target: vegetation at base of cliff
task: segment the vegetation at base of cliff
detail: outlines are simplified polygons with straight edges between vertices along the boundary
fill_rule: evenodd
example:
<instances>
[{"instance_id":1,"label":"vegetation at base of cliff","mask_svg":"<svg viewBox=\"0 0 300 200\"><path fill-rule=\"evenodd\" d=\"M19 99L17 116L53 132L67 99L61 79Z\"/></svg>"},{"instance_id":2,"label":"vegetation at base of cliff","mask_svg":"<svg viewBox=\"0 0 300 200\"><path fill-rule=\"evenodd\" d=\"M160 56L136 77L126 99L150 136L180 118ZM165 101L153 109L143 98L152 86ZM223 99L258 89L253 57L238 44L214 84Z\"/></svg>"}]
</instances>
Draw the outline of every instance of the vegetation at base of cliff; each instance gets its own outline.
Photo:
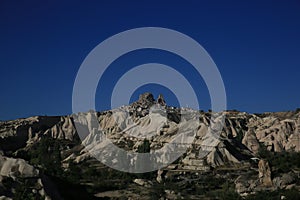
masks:
<instances>
[{"instance_id":1,"label":"vegetation at base of cliff","mask_svg":"<svg viewBox=\"0 0 300 200\"><path fill-rule=\"evenodd\" d=\"M260 145L259 154L258 152L259 157L264 159L268 161L274 173L286 173L291 171L291 169L300 169L300 152L289 151L279 152L274 152L268 151L265 145L261 144Z\"/></svg>"},{"instance_id":2,"label":"vegetation at base of cliff","mask_svg":"<svg viewBox=\"0 0 300 200\"><path fill-rule=\"evenodd\" d=\"M294 189L286 190L266 191L262 191L258 192L255 194L250 195L245 198L245 200L262 200L260 199L267 200L279 200L283 199L288 200L300 200L300 194L298 190L293 188Z\"/></svg>"},{"instance_id":3,"label":"vegetation at base of cliff","mask_svg":"<svg viewBox=\"0 0 300 200\"><path fill-rule=\"evenodd\" d=\"M7 191L11 191L11 192L10 196L14 197L13 198L13 199L35 200L40 200L44 199L38 192L37 190L33 191L33 188L37 188L36 184L36 180L28 178L19 178L17 182L15 182L12 178L8 177L1 181L2 186L7 193ZM14 190L12 192L10 188L14 188ZM0 189L0 196L1 194L2 193Z\"/></svg>"},{"instance_id":4,"label":"vegetation at base of cliff","mask_svg":"<svg viewBox=\"0 0 300 200\"><path fill-rule=\"evenodd\" d=\"M19 156L27 159L33 165L37 166L41 172L48 176L54 182L58 189L65 199L69 199L78 197L91 199L93 194L101 192L116 190L126 189L130 183L131 185L134 179L140 178L154 181L153 187L149 189L149 193L154 199L164 195L166 190L173 190L177 192L184 191L182 195L187 197L191 194L196 195L203 195L213 197L217 197L221 196L228 197L240 197L234 192L233 183L230 184L224 180L217 179L210 176L206 177L201 183L194 184L186 182L178 183L176 180L170 179L161 184L155 182L157 171L147 173L133 174L122 172L109 168L103 165L103 168L91 167L92 164L87 162L75 164L74 162L69 161L67 171L62 168L61 162L63 159L61 153L62 149L66 149L69 141L57 140L50 137L43 137L40 141L36 143L26 152L19 152ZM138 148L138 152L142 153L146 153L150 151L150 145L149 141L145 140L142 145ZM74 197L74 190L78 191Z\"/></svg>"},{"instance_id":5,"label":"vegetation at base of cliff","mask_svg":"<svg viewBox=\"0 0 300 200\"><path fill-rule=\"evenodd\" d=\"M49 177L55 184L58 190L64 199L94 199L94 194L107 191L120 190L127 190L132 185L130 189L137 193L141 190L147 190L152 199L158 199L166 195L166 190L173 191L184 198L201 197L211 199L242 199L235 191L234 180L217 177L213 174L195 175L195 173L188 173L182 176L178 179L179 175L174 174L169 176L163 183L157 183L155 179L157 174L156 171L148 173L138 174L133 174L122 172L103 166L96 160L88 160L87 162L77 163L70 161L67 163L68 167L64 169L61 162L64 158L61 152L70 146L70 141L61 140L57 140L50 137L42 137L40 141L35 143L28 151L22 151L18 152L18 157L22 157L38 168L44 174ZM279 153L268 152L263 146L259 151L259 156L268 160L271 166L276 166L278 172L287 172L292 168L300 168L300 154L291 152ZM294 189L290 190L280 190L272 192L267 191L258 193L254 195L250 195L245 199L277 199L281 196L285 196L288 199L297 199L298 191ZM26 192L30 190L30 182L25 183L17 187L16 194L19 198L15 199L38 199L32 192ZM152 188L145 188L132 183L137 178L151 180L153 184ZM150 142L146 140L138 147L138 152L142 153L146 153L150 151ZM92 165L96 163L96 167ZM196 179L196 181L189 181Z\"/></svg>"},{"instance_id":6,"label":"vegetation at base of cliff","mask_svg":"<svg viewBox=\"0 0 300 200\"><path fill-rule=\"evenodd\" d=\"M149 179L150 180L155 178L157 171L153 172L137 174L133 174L122 172L109 168L104 165L100 169L96 167L90 167L91 163L85 162L76 164L69 160L67 169L62 168L62 162L63 158L61 154L62 150L68 149L67 145L70 145L70 141L66 140L57 140L46 136L41 138L41 140L37 142L27 151L18 151L17 156L29 161L29 163L37 167L40 171L42 173L49 177L54 181L58 188L64 196L63 197L68 199L74 196L74 187L80 194L84 194L83 198L86 197L92 198L88 194L93 194L97 192L101 192L113 190L118 190L126 188L129 183L133 183L133 180L137 178ZM150 152L150 146L149 141L145 141L139 148L139 152ZM96 159L95 161L99 166L99 163Z\"/></svg>"},{"instance_id":7,"label":"vegetation at base of cliff","mask_svg":"<svg viewBox=\"0 0 300 200\"><path fill-rule=\"evenodd\" d=\"M213 199L220 199L224 200L229 199L234 199L238 200L242 199L239 194L235 191L235 188L234 183L228 180L221 178L209 177L209 176L205 179L205 183L203 180L201 184L197 183L195 187L195 188L198 194L202 194L206 197Z\"/></svg>"},{"instance_id":8,"label":"vegetation at base of cliff","mask_svg":"<svg viewBox=\"0 0 300 200\"><path fill-rule=\"evenodd\" d=\"M235 188L233 181L228 179L215 177L215 175L209 173L201 175L196 175L193 173L188 172L184 175L185 179L178 180L178 174L170 175L170 177L166 179L163 183L159 184L159 183L154 184L153 187L157 193L164 194L166 190L173 191L184 199L226 199L235 199L237 200L242 199L238 193L236 193Z\"/></svg>"}]
</instances>

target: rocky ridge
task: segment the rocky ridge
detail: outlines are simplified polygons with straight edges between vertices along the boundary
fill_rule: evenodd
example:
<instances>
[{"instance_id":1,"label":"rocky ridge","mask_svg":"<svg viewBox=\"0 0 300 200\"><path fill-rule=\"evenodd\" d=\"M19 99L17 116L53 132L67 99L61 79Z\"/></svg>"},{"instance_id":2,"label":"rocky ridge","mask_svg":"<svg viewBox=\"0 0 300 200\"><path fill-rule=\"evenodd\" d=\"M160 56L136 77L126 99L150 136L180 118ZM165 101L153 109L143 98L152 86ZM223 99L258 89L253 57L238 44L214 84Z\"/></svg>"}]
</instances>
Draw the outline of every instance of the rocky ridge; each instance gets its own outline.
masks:
<instances>
[{"instance_id":1,"label":"rocky ridge","mask_svg":"<svg viewBox=\"0 0 300 200\"><path fill-rule=\"evenodd\" d=\"M261 156L262 148L271 155L275 155L286 152L298 155L300 151L300 112L289 112L252 114L235 111L225 111L220 113L193 111L187 108L177 108L168 106L161 94L156 101L151 93L142 94L138 101L126 106L109 111L80 113L74 115L53 117L39 116L9 121L0 122L0 148L1 152L0 161L0 197L13 198L17 191L6 186L9 182L17 188L21 186L13 182L25 182L30 179L30 194L35 197L53 199L63 196L63 192L60 187L53 186L44 188L43 182L51 185L58 172L69 178L72 174L72 170L83 170L82 166L89 167L99 173L103 170L109 170L106 166L94 159L93 155L100 150L108 165L114 164L118 165L123 155L118 152L114 152L110 146L100 142L103 138L101 134L106 137L115 145L130 152L150 152L164 147L172 141L180 142L177 136L178 131L184 132L192 129L191 136L186 152L175 161L156 172L154 177L141 178L137 177L131 181L128 187L146 187L149 192L157 189L154 183L161 184L178 184L183 191L185 186L191 184L198 185L199 180L204 180L212 174L216 177L232 180L235 192L244 197L265 190L288 189L295 188L299 191L299 166L292 166L288 169L281 169L272 165ZM52 158L59 159L54 168L58 166L59 169L51 171L48 166L42 164L43 158L35 159L37 149L41 149ZM124 193L110 190L99 192L94 189L87 194L96 197L108 196L113 193L117 197L140 198L129 192ZM199 194L185 194L165 188L160 194L160 198L177 197L191 197L200 198ZM224 119L224 126L217 138L211 139L210 130L213 125L217 126ZM81 178L78 184L85 188L96 184L91 182L93 178ZM168 154L162 154L162 163L169 160ZM136 166L136 158L132 157L132 166ZM40 144L46 144L48 148L42 148ZM176 181L170 183L176 177Z\"/></svg>"}]
</instances>

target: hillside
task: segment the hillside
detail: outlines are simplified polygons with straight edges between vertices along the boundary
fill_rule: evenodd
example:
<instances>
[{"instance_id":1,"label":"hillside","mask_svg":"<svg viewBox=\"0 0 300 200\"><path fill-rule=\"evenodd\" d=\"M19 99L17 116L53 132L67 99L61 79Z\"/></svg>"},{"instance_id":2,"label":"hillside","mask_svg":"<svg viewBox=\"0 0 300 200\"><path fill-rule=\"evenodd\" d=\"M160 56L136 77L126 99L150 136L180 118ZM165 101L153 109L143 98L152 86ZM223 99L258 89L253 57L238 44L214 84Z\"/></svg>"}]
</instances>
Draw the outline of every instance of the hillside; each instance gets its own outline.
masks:
<instances>
[{"instance_id":1,"label":"hillside","mask_svg":"<svg viewBox=\"0 0 300 200\"><path fill-rule=\"evenodd\" d=\"M235 111L226 111L218 113L198 111L187 108L177 108L168 106L161 95L156 101L151 93L142 94L139 100L127 106L104 112L91 111L84 113L79 113L68 116L36 116L28 118L0 122L0 199L76 199L80 198L93 199L107 198L118 199L248 199L275 198L300 199L300 112L295 111L272 113L252 114Z\"/></svg>"}]
</instances>

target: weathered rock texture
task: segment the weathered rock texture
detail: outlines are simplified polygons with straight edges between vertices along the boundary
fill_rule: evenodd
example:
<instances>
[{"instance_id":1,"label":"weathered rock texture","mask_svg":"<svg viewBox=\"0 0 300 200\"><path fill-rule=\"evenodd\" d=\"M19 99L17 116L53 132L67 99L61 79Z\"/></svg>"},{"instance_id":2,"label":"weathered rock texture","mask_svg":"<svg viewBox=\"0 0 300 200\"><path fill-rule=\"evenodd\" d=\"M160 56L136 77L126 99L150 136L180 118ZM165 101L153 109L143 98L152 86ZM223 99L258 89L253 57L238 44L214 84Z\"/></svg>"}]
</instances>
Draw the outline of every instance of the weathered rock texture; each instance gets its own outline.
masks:
<instances>
[{"instance_id":1,"label":"weathered rock texture","mask_svg":"<svg viewBox=\"0 0 300 200\"><path fill-rule=\"evenodd\" d=\"M271 169L268 162L264 160L260 160L258 164L259 174L258 176L261 184L264 186L268 187L272 187L271 173Z\"/></svg>"},{"instance_id":2,"label":"weathered rock texture","mask_svg":"<svg viewBox=\"0 0 300 200\"><path fill-rule=\"evenodd\" d=\"M139 152L146 139L152 152L165 147L170 143L175 142L179 145L184 145L188 141L187 151L172 164L160 170L158 174L157 181L161 183L165 180L165 170L199 172L203 173L216 169L221 169L225 166L230 168L234 167L243 168L253 166L257 169L256 175L251 178L242 175L235 178L236 190L241 194L250 194L256 191L258 187L272 187L283 188L295 182L290 176L292 174L272 177L272 169L268 162L259 159L259 153L261 145L266 146L267 150L273 152L300 152L300 112L287 112L256 114L252 114L233 111L225 111L221 113L207 113L184 108L168 107L161 94L156 101L151 93L141 94L138 101L126 106L109 111L80 113L69 116L53 117L39 116L9 121L0 122L0 150L4 152L0 159L0 175L14 178L21 177L39 177L38 170L22 159L8 157L20 155L21 150L28 151L43 138L48 137L62 142L71 141L65 148L61 147L62 167L67 169L71 162L79 164L91 160L93 153L101 151L101 158L108 163L120 164L123 154L114 151L108 143L103 143L104 138L108 138L115 145L130 152ZM170 161L170 152L176 152L172 147L159 157L159 162ZM224 124L219 134L215 135L214 130L221 125L223 120ZM182 133L187 134L186 140L181 139L177 135ZM136 158L132 157L132 164L134 167ZM79 144L81 138L84 147ZM95 163L96 169L101 168ZM135 183L142 185L139 180ZM259 176L259 183L255 181ZM252 164L257 160L260 162ZM150 188L150 183L146 181Z\"/></svg>"}]
</instances>

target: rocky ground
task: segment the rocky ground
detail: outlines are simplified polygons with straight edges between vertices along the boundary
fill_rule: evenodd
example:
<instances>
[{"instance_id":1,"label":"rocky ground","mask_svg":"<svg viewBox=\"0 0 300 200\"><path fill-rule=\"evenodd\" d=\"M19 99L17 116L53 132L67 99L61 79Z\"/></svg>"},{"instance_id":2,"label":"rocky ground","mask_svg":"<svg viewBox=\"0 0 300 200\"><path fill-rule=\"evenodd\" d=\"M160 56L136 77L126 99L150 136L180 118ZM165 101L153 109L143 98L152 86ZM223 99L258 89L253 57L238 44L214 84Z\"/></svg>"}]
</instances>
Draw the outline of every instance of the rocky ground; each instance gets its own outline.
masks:
<instances>
[{"instance_id":1,"label":"rocky ground","mask_svg":"<svg viewBox=\"0 0 300 200\"><path fill-rule=\"evenodd\" d=\"M300 199L300 111L256 114L252 114L235 111L226 111L219 113L196 111L186 108L176 108L167 106L161 95L156 101L150 93L142 94L137 102L111 111L79 113L75 115L54 117L40 116L0 122L0 199L153 199ZM151 172L137 174L119 171L106 166L120 166L129 171L136 171L153 167L149 160L142 165L138 161L138 155L126 156L130 163L121 160L125 155L115 150L110 143L101 142L106 138L121 149L134 153L152 153L160 149L167 149L154 158L154 161L162 165L173 159L172 155L181 149L175 149L179 146L186 148L184 154L162 168ZM217 128L221 130L220 134L215 135ZM101 157L102 163L93 156ZM178 134L185 134L186 137L179 137ZM219 126L224 122L224 127ZM172 146L167 144L177 144Z\"/></svg>"}]
</instances>

